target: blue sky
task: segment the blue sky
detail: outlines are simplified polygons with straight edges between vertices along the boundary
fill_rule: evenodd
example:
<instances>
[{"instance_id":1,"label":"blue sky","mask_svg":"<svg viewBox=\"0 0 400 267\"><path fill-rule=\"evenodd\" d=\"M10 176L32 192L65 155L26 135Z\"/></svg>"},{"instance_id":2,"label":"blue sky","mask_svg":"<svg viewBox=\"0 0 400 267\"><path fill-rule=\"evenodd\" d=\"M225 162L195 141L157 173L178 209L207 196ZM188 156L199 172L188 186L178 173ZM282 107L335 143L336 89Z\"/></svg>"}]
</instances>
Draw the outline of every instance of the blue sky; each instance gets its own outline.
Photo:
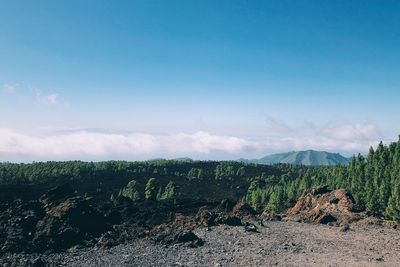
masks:
<instances>
[{"instance_id":1,"label":"blue sky","mask_svg":"<svg viewBox=\"0 0 400 267\"><path fill-rule=\"evenodd\" d=\"M188 156L206 159L233 159L241 156L255 157L276 152L309 148L341 152L348 155L365 151L379 140L394 141L400 132L398 122L400 91L400 3L396 1L117 1L1 1L0 16L0 115L0 160L96 159L144 159L154 157Z\"/></svg>"}]
</instances>

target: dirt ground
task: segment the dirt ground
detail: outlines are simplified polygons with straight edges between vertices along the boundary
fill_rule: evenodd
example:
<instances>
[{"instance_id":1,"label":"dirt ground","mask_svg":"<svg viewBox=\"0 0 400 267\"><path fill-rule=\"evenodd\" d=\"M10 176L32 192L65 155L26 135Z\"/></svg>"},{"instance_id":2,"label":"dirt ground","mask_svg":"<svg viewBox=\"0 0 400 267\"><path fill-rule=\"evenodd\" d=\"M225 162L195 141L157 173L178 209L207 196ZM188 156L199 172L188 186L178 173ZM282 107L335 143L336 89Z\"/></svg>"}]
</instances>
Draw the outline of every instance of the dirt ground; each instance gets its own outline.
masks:
<instances>
[{"instance_id":1,"label":"dirt ground","mask_svg":"<svg viewBox=\"0 0 400 267\"><path fill-rule=\"evenodd\" d=\"M349 230L343 233L339 227L291 222L267 222L266 227L258 226L259 233L246 232L243 227L237 227L222 225L212 227L210 231L203 227L193 231L206 242L203 247L195 248L189 248L183 244L168 246L160 245L149 239L140 240L130 244L119 245L108 249L94 247L90 248L72 249L65 253L58 254L42 255L41 259L48 263L64 266L400 266L400 230L392 229L371 225L351 225ZM25 257L19 256L22 264Z\"/></svg>"}]
</instances>

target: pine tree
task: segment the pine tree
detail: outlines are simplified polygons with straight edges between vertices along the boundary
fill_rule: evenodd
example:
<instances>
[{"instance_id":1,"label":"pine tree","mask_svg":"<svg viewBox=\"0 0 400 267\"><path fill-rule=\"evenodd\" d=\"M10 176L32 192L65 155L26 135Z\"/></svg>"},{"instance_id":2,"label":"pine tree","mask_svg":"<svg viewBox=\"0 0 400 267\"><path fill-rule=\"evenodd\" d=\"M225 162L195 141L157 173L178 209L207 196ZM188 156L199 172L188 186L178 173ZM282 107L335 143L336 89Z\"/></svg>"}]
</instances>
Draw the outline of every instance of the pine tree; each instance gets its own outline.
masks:
<instances>
[{"instance_id":1,"label":"pine tree","mask_svg":"<svg viewBox=\"0 0 400 267\"><path fill-rule=\"evenodd\" d=\"M150 178L146 184L145 191L145 198L149 200L155 200L156 198L155 190L156 186L156 179L154 178Z\"/></svg>"},{"instance_id":2,"label":"pine tree","mask_svg":"<svg viewBox=\"0 0 400 267\"><path fill-rule=\"evenodd\" d=\"M290 183L287 189L287 194L289 203L294 203L297 199L296 191L294 183Z\"/></svg>"},{"instance_id":3,"label":"pine tree","mask_svg":"<svg viewBox=\"0 0 400 267\"><path fill-rule=\"evenodd\" d=\"M365 183L365 175L364 171L365 165L365 159L359 154L358 156L353 159L352 163L349 167L349 174L352 180L351 181L351 191L355 199L356 203L358 203L360 206L365 207L365 189L364 191Z\"/></svg>"},{"instance_id":4,"label":"pine tree","mask_svg":"<svg viewBox=\"0 0 400 267\"><path fill-rule=\"evenodd\" d=\"M259 210L260 204L260 199L259 190L255 189L257 190L252 191L251 195L250 204L255 211Z\"/></svg>"},{"instance_id":5,"label":"pine tree","mask_svg":"<svg viewBox=\"0 0 400 267\"><path fill-rule=\"evenodd\" d=\"M169 199L174 197L175 195L175 183L172 181L170 181L165 188L163 195L162 193L161 199Z\"/></svg>"},{"instance_id":6,"label":"pine tree","mask_svg":"<svg viewBox=\"0 0 400 267\"><path fill-rule=\"evenodd\" d=\"M270 197L268 205L268 210L274 213L278 213L282 211L284 207L284 196L283 189L280 187L275 187Z\"/></svg>"},{"instance_id":7,"label":"pine tree","mask_svg":"<svg viewBox=\"0 0 400 267\"><path fill-rule=\"evenodd\" d=\"M245 169L242 165L242 167L240 167L237 171L236 175L239 176L244 176L246 172L245 173Z\"/></svg>"},{"instance_id":8,"label":"pine tree","mask_svg":"<svg viewBox=\"0 0 400 267\"><path fill-rule=\"evenodd\" d=\"M392 189L392 193L389 199L386 209L385 215L391 219L396 220L394 221L400 222L400 181L397 181L396 185L395 186L393 191Z\"/></svg>"},{"instance_id":9,"label":"pine tree","mask_svg":"<svg viewBox=\"0 0 400 267\"><path fill-rule=\"evenodd\" d=\"M312 185L312 181L309 175L310 174L306 174L301 180L299 185L299 189L301 192L301 194L305 190L311 187Z\"/></svg>"},{"instance_id":10,"label":"pine tree","mask_svg":"<svg viewBox=\"0 0 400 267\"><path fill-rule=\"evenodd\" d=\"M160 186L157 194L156 199L158 201L162 200L162 189Z\"/></svg>"},{"instance_id":11,"label":"pine tree","mask_svg":"<svg viewBox=\"0 0 400 267\"><path fill-rule=\"evenodd\" d=\"M379 189L379 198L380 206L383 210L388 204L389 198L391 194L390 184L390 180L388 178L383 180Z\"/></svg>"},{"instance_id":12,"label":"pine tree","mask_svg":"<svg viewBox=\"0 0 400 267\"><path fill-rule=\"evenodd\" d=\"M120 190L119 195L120 196L126 197L131 199L132 201L136 201L140 199L140 195L138 190L137 189L137 184L135 180L131 180L127 185L127 186Z\"/></svg>"},{"instance_id":13,"label":"pine tree","mask_svg":"<svg viewBox=\"0 0 400 267\"><path fill-rule=\"evenodd\" d=\"M261 190L261 199L260 201L262 206L266 206L268 200L267 197L267 190L263 189L265 190Z\"/></svg>"}]
</instances>

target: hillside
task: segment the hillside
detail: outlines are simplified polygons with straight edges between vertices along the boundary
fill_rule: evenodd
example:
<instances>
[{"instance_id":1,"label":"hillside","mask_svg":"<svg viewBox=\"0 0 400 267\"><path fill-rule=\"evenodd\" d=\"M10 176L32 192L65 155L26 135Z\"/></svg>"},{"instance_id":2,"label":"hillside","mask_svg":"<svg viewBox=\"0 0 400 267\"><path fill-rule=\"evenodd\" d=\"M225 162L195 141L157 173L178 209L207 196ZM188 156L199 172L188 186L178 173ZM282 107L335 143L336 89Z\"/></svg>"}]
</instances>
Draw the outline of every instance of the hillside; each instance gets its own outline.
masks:
<instances>
[{"instance_id":1,"label":"hillside","mask_svg":"<svg viewBox=\"0 0 400 267\"><path fill-rule=\"evenodd\" d=\"M138 261L143 266L168 266L182 260L186 266L215 266L215 262L225 265L238 265L255 266L259 263L244 255L250 255L260 247L266 248L263 260L267 258L278 264L287 251L310 253L304 259L326 255L326 251L318 250L336 242L339 248L350 233L361 244L368 244L376 240L376 228L382 233L382 226L395 228L400 220L400 160L400 141L385 145L381 143L365 157L358 155L346 166L339 165L318 167L283 164L272 165L250 164L234 161L196 161L156 160L140 162L115 161L101 162L37 162L28 164L0 163L0 266L50 266L64 264L67 253L91 253L101 249L101 255L106 254L109 248L126 246L128 251L137 251L138 246L144 248L136 255L149 255L148 262L138 258L125 258L116 253L102 258L101 262L83 264L80 257L65 265L91 266L114 265L108 262L120 257L124 262L115 266L136 266ZM367 262L384 261L390 266L399 259L381 253L387 250L387 240L374 246L373 252L369 247L362 246L352 251L351 255L363 255L362 260ZM325 224L329 227L339 226L321 241L321 234L313 238L311 226L301 226L285 235L279 230L288 225L289 221ZM224 252L211 255L207 251L220 247L220 239L224 245ZM345 267L362 258L357 256L348 258ZM174 257L152 257L158 252L170 255L183 255ZM244 243L249 234L261 238ZM185 247L191 247L193 254L185 254ZM281 221L276 227L272 226L270 220ZM399 233L389 230L385 238ZM199 259L205 255L200 262L190 263L191 259ZM310 265L297 261L294 266ZM268 237L268 243L263 243L263 235ZM321 261L332 263L331 259L326 258ZM219 234L218 229L229 232ZM97 261L100 257L94 256L92 260ZM170 249L176 249L176 253L170 253ZM205 261L214 256L212 262ZM229 256L229 262L224 260Z\"/></svg>"},{"instance_id":2,"label":"hillside","mask_svg":"<svg viewBox=\"0 0 400 267\"><path fill-rule=\"evenodd\" d=\"M341 165L347 165L350 160L337 153L331 153L323 151L308 150L306 151L296 151L269 155L259 159L245 160L247 159L240 159L240 161L251 163L264 164L268 165L281 163L298 165L313 166L332 166L340 164Z\"/></svg>"}]
</instances>

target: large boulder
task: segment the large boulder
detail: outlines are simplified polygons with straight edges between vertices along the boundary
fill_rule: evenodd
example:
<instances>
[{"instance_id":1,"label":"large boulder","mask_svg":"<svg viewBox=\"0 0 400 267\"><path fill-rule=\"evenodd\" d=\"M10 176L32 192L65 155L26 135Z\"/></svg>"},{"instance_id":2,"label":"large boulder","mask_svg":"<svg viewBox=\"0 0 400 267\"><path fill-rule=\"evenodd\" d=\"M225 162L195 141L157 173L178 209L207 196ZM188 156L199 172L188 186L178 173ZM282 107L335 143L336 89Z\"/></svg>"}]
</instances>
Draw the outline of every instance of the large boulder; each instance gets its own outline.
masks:
<instances>
[{"instance_id":1,"label":"large boulder","mask_svg":"<svg viewBox=\"0 0 400 267\"><path fill-rule=\"evenodd\" d=\"M99 235L107 230L106 218L89 205L87 198L79 197L72 197L49 209L43 219L37 223L35 235L33 239L33 243L36 247L38 251L56 250L64 249L83 242Z\"/></svg>"},{"instance_id":2,"label":"large boulder","mask_svg":"<svg viewBox=\"0 0 400 267\"><path fill-rule=\"evenodd\" d=\"M30 251L31 249L30 245L34 234L37 222L44 216L44 211L41 205L36 202L31 201L27 202L18 199L9 203L3 203L3 209L0 213L0 256L4 253L8 252L17 253L24 251Z\"/></svg>"},{"instance_id":3,"label":"large boulder","mask_svg":"<svg viewBox=\"0 0 400 267\"><path fill-rule=\"evenodd\" d=\"M195 218L196 221L200 224L207 227L219 225L224 224L224 225L235 226L243 226L242 221L240 217L223 212L218 212L212 211L207 209L207 207L204 207L200 208Z\"/></svg>"},{"instance_id":4,"label":"large boulder","mask_svg":"<svg viewBox=\"0 0 400 267\"><path fill-rule=\"evenodd\" d=\"M217 214L216 216L215 212L208 210L207 207L203 207L199 209L195 218L197 222L204 226L208 227L216 225L215 220L217 218Z\"/></svg>"},{"instance_id":5,"label":"large boulder","mask_svg":"<svg viewBox=\"0 0 400 267\"><path fill-rule=\"evenodd\" d=\"M218 225L222 224L230 226L242 226L243 224L241 218L237 217L238 216L224 215L220 215L215 219L215 223Z\"/></svg>"},{"instance_id":6,"label":"large boulder","mask_svg":"<svg viewBox=\"0 0 400 267\"><path fill-rule=\"evenodd\" d=\"M235 203L228 199L223 199L218 206L218 209L225 212L231 212L235 205Z\"/></svg>"},{"instance_id":7,"label":"large boulder","mask_svg":"<svg viewBox=\"0 0 400 267\"><path fill-rule=\"evenodd\" d=\"M235 216L244 217L250 217L256 214L255 210L248 204L246 203L238 202L233 208L232 212Z\"/></svg>"},{"instance_id":8,"label":"large boulder","mask_svg":"<svg viewBox=\"0 0 400 267\"><path fill-rule=\"evenodd\" d=\"M168 229L158 234L155 238L155 242L167 246L175 244L183 244L188 246L189 247L196 248L202 246L203 246L204 242L201 238L196 235L193 231L186 229Z\"/></svg>"},{"instance_id":9,"label":"large boulder","mask_svg":"<svg viewBox=\"0 0 400 267\"><path fill-rule=\"evenodd\" d=\"M54 205L55 203L59 203L70 197L74 196L74 192L71 186L68 183L52 188L49 190L39 198L39 201L45 205Z\"/></svg>"},{"instance_id":10,"label":"large boulder","mask_svg":"<svg viewBox=\"0 0 400 267\"><path fill-rule=\"evenodd\" d=\"M343 189L335 190L331 190L326 187L314 187L316 188L309 189L304 192L297 202L294 207L289 209L286 214L288 220L315 223L337 225L341 225L350 223L364 219L367 215L359 209L355 203L354 199L350 193Z\"/></svg>"}]
</instances>

